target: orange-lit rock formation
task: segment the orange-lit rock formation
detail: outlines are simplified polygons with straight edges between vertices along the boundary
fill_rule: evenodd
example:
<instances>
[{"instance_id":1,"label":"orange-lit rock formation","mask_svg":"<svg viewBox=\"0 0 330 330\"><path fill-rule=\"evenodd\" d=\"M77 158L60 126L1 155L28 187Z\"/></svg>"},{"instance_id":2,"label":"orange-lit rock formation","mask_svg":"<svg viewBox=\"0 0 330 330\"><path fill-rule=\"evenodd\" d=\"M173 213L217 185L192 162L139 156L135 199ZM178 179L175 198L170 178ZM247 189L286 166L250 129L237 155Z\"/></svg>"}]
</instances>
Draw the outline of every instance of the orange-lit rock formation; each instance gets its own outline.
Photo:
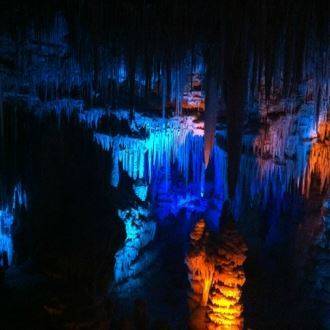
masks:
<instances>
[{"instance_id":1,"label":"orange-lit rock formation","mask_svg":"<svg viewBox=\"0 0 330 330\"><path fill-rule=\"evenodd\" d=\"M246 258L245 254L247 249L244 241L237 231L232 219L225 226L219 240L216 237L210 238L205 222L202 218L195 226L190 235L191 241L191 246L185 261L189 270L189 279L191 286L190 301L191 317L190 328L195 330L210 329L243 329L243 320L242 315L243 307L240 301L242 287L245 281L245 276L242 266ZM205 318L205 305L207 310L207 322Z\"/></svg>"},{"instance_id":2,"label":"orange-lit rock formation","mask_svg":"<svg viewBox=\"0 0 330 330\"><path fill-rule=\"evenodd\" d=\"M243 320L242 315L243 307L240 301L242 291L242 287L245 281L244 271L242 266L246 258L246 254L247 248L244 241L235 228L234 222L230 221L225 227L221 236L220 244L217 252L216 261L216 268L214 274L212 288L210 294L208 306L208 317L210 321L208 325L208 329L238 330L243 328Z\"/></svg>"},{"instance_id":3,"label":"orange-lit rock formation","mask_svg":"<svg viewBox=\"0 0 330 330\"><path fill-rule=\"evenodd\" d=\"M188 275L191 286L192 291L190 297L195 304L201 306L206 306L208 301L209 292L212 282L214 270L215 266L211 256L209 256L206 250L207 246L208 237L208 233L205 228L205 222L202 218L195 226L190 236L191 240L191 247L189 252L185 260L187 266L189 270L189 275Z\"/></svg>"},{"instance_id":4,"label":"orange-lit rock formation","mask_svg":"<svg viewBox=\"0 0 330 330\"><path fill-rule=\"evenodd\" d=\"M320 182L320 191L323 191L326 186L330 181L330 121L326 121L319 124L318 131L318 136L317 141L313 144L310 152L308 165L304 182L304 193L307 197L309 194L311 181L313 175L319 178Z\"/></svg>"}]
</instances>

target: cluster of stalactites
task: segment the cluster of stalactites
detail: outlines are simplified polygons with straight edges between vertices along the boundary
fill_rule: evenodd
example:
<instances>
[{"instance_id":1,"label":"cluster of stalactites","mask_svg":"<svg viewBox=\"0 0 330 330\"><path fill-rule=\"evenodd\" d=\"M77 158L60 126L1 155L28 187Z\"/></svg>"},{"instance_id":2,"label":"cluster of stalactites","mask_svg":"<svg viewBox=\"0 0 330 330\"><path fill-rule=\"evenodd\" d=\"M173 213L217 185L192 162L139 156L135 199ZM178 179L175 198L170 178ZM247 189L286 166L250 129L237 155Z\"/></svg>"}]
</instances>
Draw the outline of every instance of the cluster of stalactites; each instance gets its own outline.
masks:
<instances>
[{"instance_id":1,"label":"cluster of stalactites","mask_svg":"<svg viewBox=\"0 0 330 330\"><path fill-rule=\"evenodd\" d=\"M257 180L249 185L253 190L257 183L266 195L263 195L263 199L267 201L269 186L274 191L280 202L286 192L292 191L301 192L308 197L309 188L311 181L311 176L316 173L320 179L320 190L323 190L329 179L329 166L328 162L329 158L329 131L327 117L327 107L326 102L323 103L321 111L317 117L320 121L316 120L315 101L303 103L298 100L293 100L289 102L282 102L281 104L269 106L268 111L268 115L264 113L264 119L265 125L259 129L259 133L252 141L254 155L256 156L257 176ZM243 165L241 174L245 175ZM273 113L277 116L267 116ZM249 139L247 145L252 142ZM261 189L257 188L256 192Z\"/></svg>"},{"instance_id":2,"label":"cluster of stalactites","mask_svg":"<svg viewBox=\"0 0 330 330\"><path fill-rule=\"evenodd\" d=\"M124 136L120 135L112 136L98 133L94 133L94 141L101 145L104 150L112 152L113 165L112 169L111 184L115 187L119 186L120 178L120 163L123 169L134 180L143 178L150 182L162 167L165 171L165 179L167 189L172 175L172 168L174 164L184 178L186 183L191 182L197 186L201 186L202 158L203 140L199 129L192 124L193 117L187 117L183 119L176 117L167 121L164 127L161 119L156 119L141 115L137 112L136 117L138 125L143 124L149 136L143 138L132 136Z\"/></svg>"},{"instance_id":3,"label":"cluster of stalactites","mask_svg":"<svg viewBox=\"0 0 330 330\"><path fill-rule=\"evenodd\" d=\"M208 329L243 329L243 317L242 319L243 306L241 302L242 287L245 281L244 271L242 267L246 257L247 248L244 241L235 228L234 223L229 222L223 230L221 239L220 246L215 257L215 261L216 265L213 279L213 283L210 295L208 307L208 317L210 321L208 324Z\"/></svg>"},{"instance_id":4,"label":"cluster of stalactites","mask_svg":"<svg viewBox=\"0 0 330 330\"><path fill-rule=\"evenodd\" d=\"M267 128L261 128L253 143L253 151L256 156L257 172L257 180L269 188L269 182L272 182L272 186L277 188L276 182L280 182L279 190L275 191L280 198L289 188L293 180L298 183L301 176L303 175L307 158L307 154L310 146L309 140L310 136L301 131L300 115L286 115L274 121L269 122ZM301 124L314 126L310 116ZM309 124L309 119L312 122Z\"/></svg>"},{"instance_id":5,"label":"cluster of stalactites","mask_svg":"<svg viewBox=\"0 0 330 330\"><path fill-rule=\"evenodd\" d=\"M231 64L235 70L236 63L242 63L245 72L244 85L248 88L247 96L253 102L260 97L272 102L272 95L288 96L296 94L300 83L312 77L314 93L319 100L324 96L324 86L327 82L329 62L328 38L328 8L316 3L302 4L283 1L275 7L272 2L248 1L243 5L238 1L222 2L214 1L205 8L199 1L167 2L146 3L139 6L118 2L98 1L97 4L82 3L54 9L50 3L36 8L26 7L27 14L25 26L13 26L13 30L23 30L15 35L10 35L10 27L16 14L16 6L3 12L1 37L5 38L2 57L9 58L19 75L17 83L22 85L29 81L35 90L42 86L47 97L58 97L65 91L71 93L79 89L84 97L94 99L107 98L115 104L118 97L119 86L124 86L129 93L129 103L134 103L134 97L148 98L150 94L160 95L166 93L166 99L174 104L176 114L181 112L185 85L194 74L205 73L206 54L212 44L215 48L214 58L218 59L214 70L217 81L229 83L226 67L235 80L241 73L236 70L232 72ZM10 66L3 61L4 72L10 72ZM45 7L48 15L39 14Z\"/></svg>"}]
</instances>

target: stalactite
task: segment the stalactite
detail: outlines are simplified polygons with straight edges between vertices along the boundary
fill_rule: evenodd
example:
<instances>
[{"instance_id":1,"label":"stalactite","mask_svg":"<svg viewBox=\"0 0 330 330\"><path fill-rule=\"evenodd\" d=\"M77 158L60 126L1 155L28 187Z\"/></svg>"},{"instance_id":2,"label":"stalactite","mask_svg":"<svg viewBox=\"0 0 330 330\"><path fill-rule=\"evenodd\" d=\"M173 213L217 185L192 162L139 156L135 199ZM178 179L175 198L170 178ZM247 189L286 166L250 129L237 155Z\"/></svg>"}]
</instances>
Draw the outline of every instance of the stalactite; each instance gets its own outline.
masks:
<instances>
[{"instance_id":1,"label":"stalactite","mask_svg":"<svg viewBox=\"0 0 330 330\"><path fill-rule=\"evenodd\" d=\"M167 103L170 103L171 101L171 96L172 82L172 78L171 80L172 73L171 64L169 59L167 59L166 62L166 76L167 90L166 95L167 93Z\"/></svg>"},{"instance_id":2,"label":"stalactite","mask_svg":"<svg viewBox=\"0 0 330 330\"><path fill-rule=\"evenodd\" d=\"M175 78L175 112L178 117L180 114L181 107L180 102L181 102L180 87L181 80L180 77L180 70L178 67L175 73L176 77Z\"/></svg>"},{"instance_id":3,"label":"stalactite","mask_svg":"<svg viewBox=\"0 0 330 330\"><path fill-rule=\"evenodd\" d=\"M144 62L145 80L145 98L147 102L148 102L150 90L151 88L151 79L150 60L150 55L148 52L148 48L145 52L144 57Z\"/></svg>"},{"instance_id":4,"label":"stalactite","mask_svg":"<svg viewBox=\"0 0 330 330\"><path fill-rule=\"evenodd\" d=\"M228 162L227 157L227 153L218 146L215 146L214 151L214 163L215 165L214 178L215 194L221 198L221 200L226 200L228 197L228 189L226 177L227 171L227 164Z\"/></svg>"},{"instance_id":5,"label":"stalactite","mask_svg":"<svg viewBox=\"0 0 330 330\"><path fill-rule=\"evenodd\" d=\"M166 105L167 95L166 97L167 88L165 72L163 69L162 76L162 116L163 120L165 119L166 115Z\"/></svg>"},{"instance_id":6,"label":"stalactite","mask_svg":"<svg viewBox=\"0 0 330 330\"><path fill-rule=\"evenodd\" d=\"M135 50L133 49L129 49L128 62L128 72L129 92L129 100L130 118L131 122L134 118L134 111L135 85L136 65L136 57Z\"/></svg>"},{"instance_id":7,"label":"stalactite","mask_svg":"<svg viewBox=\"0 0 330 330\"><path fill-rule=\"evenodd\" d=\"M246 31L238 31L235 22L231 22L232 34L228 38L226 48L224 63L225 70L224 75L224 96L226 107L228 130L228 138L227 142L228 146L228 191L230 199L234 199L241 151L243 124L245 117L246 102L247 68L247 59L246 44L247 40ZM246 28L246 15L241 8L238 8L233 5L235 7L230 9L239 11L240 19L242 20L241 25Z\"/></svg>"},{"instance_id":8,"label":"stalactite","mask_svg":"<svg viewBox=\"0 0 330 330\"><path fill-rule=\"evenodd\" d=\"M113 146L113 153L112 151L113 159L113 165L111 175L111 185L114 187L118 187L120 179L119 159L119 148L118 143L114 143ZM105 149L107 148L102 147Z\"/></svg>"},{"instance_id":9,"label":"stalactite","mask_svg":"<svg viewBox=\"0 0 330 330\"><path fill-rule=\"evenodd\" d=\"M0 71L0 131L1 131L0 133L2 144L4 140L4 122L3 105L3 97L2 80L2 74ZM2 146L1 147L2 149Z\"/></svg>"},{"instance_id":10,"label":"stalactite","mask_svg":"<svg viewBox=\"0 0 330 330\"><path fill-rule=\"evenodd\" d=\"M211 62L208 64L206 76L206 88L205 111L205 123L204 146L204 160L205 168L207 168L209 161L211 152L213 148L215 132L216 125L217 119L217 115L219 111L219 102L217 81L215 77L216 71L215 65L211 65ZM215 56L213 54L209 56ZM214 59L211 60L214 61Z\"/></svg>"}]
</instances>

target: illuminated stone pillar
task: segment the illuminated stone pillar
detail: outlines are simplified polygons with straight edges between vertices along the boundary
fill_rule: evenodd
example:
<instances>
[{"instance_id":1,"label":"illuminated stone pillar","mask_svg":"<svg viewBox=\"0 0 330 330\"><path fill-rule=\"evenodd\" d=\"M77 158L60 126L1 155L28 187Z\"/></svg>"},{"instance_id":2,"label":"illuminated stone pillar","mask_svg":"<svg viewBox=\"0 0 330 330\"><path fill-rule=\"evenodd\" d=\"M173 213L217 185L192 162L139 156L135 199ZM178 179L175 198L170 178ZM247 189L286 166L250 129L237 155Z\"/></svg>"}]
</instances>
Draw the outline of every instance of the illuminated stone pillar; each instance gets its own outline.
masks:
<instances>
[{"instance_id":1,"label":"illuminated stone pillar","mask_svg":"<svg viewBox=\"0 0 330 330\"><path fill-rule=\"evenodd\" d=\"M235 330L243 329L243 317L242 319L243 306L240 301L242 291L242 287L245 281L244 271L242 266L246 258L246 254L247 248L242 238L238 233L236 229L233 221L229 221L223 230L215 259L216 266L213 278L213 284L210 294L207 313L209 321L208 325L208 329L227 330Z\"/></svg>"},{"instance_id":2,"label":"illuminated stone pillar","mask_svg":"<svg viewBox=\"0 0 330 330\"><path fill-rule=\"evenodd\" d=\"M185 260L187 266L189 271L188 277L191 285L191 289L190 297L197 306L206 306L207 304L209 293L210 288L211 288L214 270L214 263L211 256L207 255L206 247L208 239L208 233L205 228L205 222L202 218L195 226L193 230L190 235L191 241L191 247Z\"/></svg>"},{"instance_id":3,"label":"illuminated stone pillar","mask_svg":"<svg viewBox=\"0 0 330 330\"><path fill-rule=\"evenodd\" d=\"M309 157L306 174L304 180L303 191L306 197L309 197L310 188L312 180L312 176L318 177L320 181L319 186L320 193L322 192L330 182L330 120L322 122L318 125L318 137L315 143L312 145Z\"/></svg>"}]
</instances>

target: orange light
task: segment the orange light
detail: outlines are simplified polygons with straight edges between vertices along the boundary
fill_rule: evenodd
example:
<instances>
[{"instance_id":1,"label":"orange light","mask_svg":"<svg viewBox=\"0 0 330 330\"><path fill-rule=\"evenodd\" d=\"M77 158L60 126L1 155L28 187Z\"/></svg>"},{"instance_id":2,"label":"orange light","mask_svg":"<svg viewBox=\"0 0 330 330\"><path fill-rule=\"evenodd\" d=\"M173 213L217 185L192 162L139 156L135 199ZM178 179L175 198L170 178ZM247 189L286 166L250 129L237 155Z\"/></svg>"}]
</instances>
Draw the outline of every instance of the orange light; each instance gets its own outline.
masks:
<instances>
[{"instance_id":1,"label":"orange light","mask_svg":"<svg viewBox=\"0 0 330 330\"><path fill-rule=\"evenodd\" d=\"M211 329L236 330L243 329L243 319L242 317L243 307L240 301L241 295L241 289L245 281L245 276L242 266L246 258L245 253L247 248L244 242L236 230L233 223L229 222L225 227L221 236L218 249L214 249L214 244L210 244L209 235L205 228L205 222L203 219L198 222L190 235L191 241L191 247L186 259L186 263L189 269L189 280L191 284L192 292L190 297L194 304L190 304L193 308L197 308L207 306L207 312L208 320L206 328ZM198 320L192 320L196 324L202 324L203 320L199 319L205 314L192 311L192 315L198 316Z\"/></svg>"},{"instance_id":2,"label":"orange light","mask_svg":"<svg viewBox=\"0 0 330 330\"><path fill-rule=\"evenodd\" d=\"M304 194L308 197L309 195L311 182L314 175L318 177L320 181L319 190L322 191L330 181L330 120L325 122L321 122L318 127L318 137L317 141L313 144L310 152L308 165L305 178L304 179Z\"/></svg>"},{"instance_id":3,"label":"orange light","mask_svg":"<svg viewBox=\"0 0 330 330\"><path fill-rule=\"evenodd\" d=\"M211 258L207 255L205 247L206 247L206 242L208 235L205 230L205 222L202 218L196 225L194 229L190 235L192 246L192 248L185 261L188 267L189 271L189 278L194 295L195 293L195 298L200 306L206 306L208 301L209 293L210 288L211 288L214 270L215 268L214 263Z\"/></svg>"},{"instance_id":4,"label":"orange light","mask_svg":"<svg viewBox=\"0 0 330 330\"><path fill-rule=\"evenodd\" d=\"M223 232L217 257L215 258L216 268L213 279L213 284L210 295L208 307L209 307L208 316L209 320L208 329L236 330L243 329L243 317L242 319L243 306L240 301L242 292L242 287L245 281L245 276L242 266L246 258L245 254L247 250L245 243L236 230L233 223L228 223Z\"/></svg>"}]
</instances>

